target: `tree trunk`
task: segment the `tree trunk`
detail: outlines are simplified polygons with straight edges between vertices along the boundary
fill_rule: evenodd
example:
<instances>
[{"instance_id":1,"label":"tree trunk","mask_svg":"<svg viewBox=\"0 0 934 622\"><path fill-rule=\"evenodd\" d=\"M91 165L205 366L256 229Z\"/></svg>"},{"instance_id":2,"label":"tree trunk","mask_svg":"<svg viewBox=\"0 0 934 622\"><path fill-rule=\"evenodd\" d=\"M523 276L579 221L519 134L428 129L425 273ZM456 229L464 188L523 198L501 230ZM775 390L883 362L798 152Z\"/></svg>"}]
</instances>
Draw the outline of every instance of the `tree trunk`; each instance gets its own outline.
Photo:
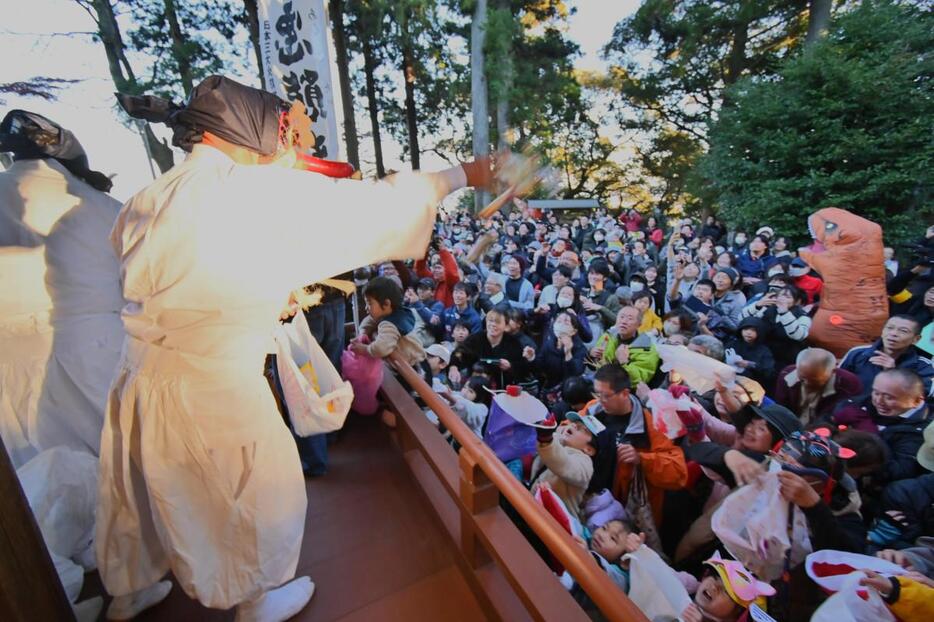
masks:
<instances>
[{"instance_id":1,"label":"tree trunk","mask_svg":"<svg viewBox=\"0 0 934 622\"><path fill-rule=\"evenodd\" d=\"M125 48L116 18L109 0L93 0L93 7L97 15L98 33L105 50L112 79L118 91L127 92L137 81L125 54ZM165 142L158 140L147 123L145 130L145 134L152 156L161 172L167 172L174 164L174 157L171 149Z\"/></svg>"},{"instance_id":2,"label":"tree trunk","mask_svg":"<svg viewBox=\"0 0 934 622\"><path fill-rule=\"evenodd\" d=\"M347 153L347 160L356 170L360 170L358 140L354 114L353 95L350 83L349 72L349 60L345 41L344 12L342 0L330 0L330 6L329 11L331 20L340 88L343 116L344 134Z\"/></svg>"},{"instance_id":3,"label":"tree trunk","mask_svg":"<svg viewBox=\"0 0 934 622\"><path fill-rule=\"evenodd\" d=\"M364 33L362 44L364 64L367 100L374 146L374 151L378 178L385 177L386 173L383 157L381 140L380 127L378 116L378 103L374 73L376 68L376 64L369 41Z\"/></svg>"},{"instance_id":4,"label":"tree trunk","mask_svg":"<svg viewBox=\"0 0 934 622\"><path fill-rule=\"evenodd\" d=\"M471 27L470 53L471 57L471 84L473 131L473 152L475 157L489 154L489 121L487 83L485 71L484 46L486 33L487 5L486 0L476 0L475 10ZM479 213L489 202L489 193L477 189L475 193L475 210Z\"/></svg>"},{"instance_id":5,"label":"tree trunk","mask_svg":"<svg viewBox=\"0 0 934 622\"><path fill-rule=\"evenodd\" d=\"M172 54L175 59L184 92L186 97L190 94L194 87L191 63L186 47L186 41L179 22L174 0L164 0L165 13L169 26L169 31L172 42Z\"/></svg>"},{"instance_id":6,"label":"tree trunk","mask_svg":"<svg viewBox=\"0 0 934 622\"><path fill-rule=\"evenodd\" d=\"M256 0L244 0L244 5L247 17L247 23L251 42L256 58L260 83L262 89L266 88L263 59L260 44L260 40L258 16L258 9Z\"/></svg>"},{"instance_id":7,"label":"tree trunk","mask_svg":"<svg viewBox=\"0 0 934 622\"><path fill-rule=\"evenodd\" d=\"M404 38L402 53L402 66L405 82L405 103L406 121L408 136L408 145L410 153L412 170L420 170L420 152L418 138L418 127L415 98L415 92L416 72L411 44ZM407 36L403 32L403 37Z\"/></svg>"},{"instance_id":8,"label":"tree trunk","mask_svg":"<svg viewBox=\"0 0 934 622\"><path fill-rule=\"evenodd\" d=\"M809 0L809 16L808 29L805 40L805 47L810 45L819 40L822 36L826 34L830 24L831 16L832 0Z\"/></svg>"},{"instance_id":9,"label":"tree trunk","mask_svg":"<svg viewBox=\"0 0 934 622\"><path fill-rule=\"evenodd\" d=\"M507 51L504 58L496 59L502 76L502 86L498 94L496 103L495 118L497 137L497 148L501 150L508 148L509 120L509 103L513 82L513 67L512 40L510 31L509 35L509 45L504 47ZM510 0L498 0L497 5L500 10L512 14Z\"/></svg>"},{"instance_id":10,"label":"tree trunk","mask_svg":"<svg viewBox=\"0 0 934 622\"><path fill-rule=\"evenodd\" d=\"M740 20L734 27L732 44L728 59L727 72L724 80L725 84L730 85L739 80L746 65L746 54L745 50L748 40L748 22L744 20Z\"/></svg>"}]
</instances>

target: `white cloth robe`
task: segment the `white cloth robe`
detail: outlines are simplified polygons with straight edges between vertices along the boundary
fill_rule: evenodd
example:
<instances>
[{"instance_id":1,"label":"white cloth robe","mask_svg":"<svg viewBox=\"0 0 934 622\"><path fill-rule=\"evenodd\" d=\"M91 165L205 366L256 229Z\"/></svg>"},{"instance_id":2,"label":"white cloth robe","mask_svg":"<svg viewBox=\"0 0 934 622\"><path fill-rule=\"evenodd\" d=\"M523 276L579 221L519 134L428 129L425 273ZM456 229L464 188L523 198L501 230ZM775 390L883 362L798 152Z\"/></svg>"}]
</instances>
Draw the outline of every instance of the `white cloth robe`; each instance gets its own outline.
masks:
<instances>
[{"instance_id":1,"label":"white cloth robe","mask_svg":"<svg viewBox=\"0 0 934 622\"><path fill-rule=\"evenodd\" d=\"M240 166L214 148L198 144L189 157L127 202L111 235L121 263L127 306L122 315L128 336L113 385L102 440L96 546L100 574L110 595L123 595L154 584L170 567L184 591L208 607L228 608L294 577L305 522L306 502L304 480L295 443L280 416L263 373L264 357L272 348L272 331L290 290L368 263L423 255L431 235L438 200L463 182L463 173L399 175L377 183L335 179L279 166Z\"/></svg>"},{"instance_id":2,"label":"white cloth robe","mask_svg":"<svg viewBox=\"0 0 934 622\"><path fill-rule=\"evenodd\" d=\"M124 305L119 284L119 267L108 236L122 204L78 179L56 160L17 160L8 171L0 173L0 432L17 468L39 451L63 445L98 455L106 399L123 340L123 330L119 314Z\"/></svg>"}]
</instances>

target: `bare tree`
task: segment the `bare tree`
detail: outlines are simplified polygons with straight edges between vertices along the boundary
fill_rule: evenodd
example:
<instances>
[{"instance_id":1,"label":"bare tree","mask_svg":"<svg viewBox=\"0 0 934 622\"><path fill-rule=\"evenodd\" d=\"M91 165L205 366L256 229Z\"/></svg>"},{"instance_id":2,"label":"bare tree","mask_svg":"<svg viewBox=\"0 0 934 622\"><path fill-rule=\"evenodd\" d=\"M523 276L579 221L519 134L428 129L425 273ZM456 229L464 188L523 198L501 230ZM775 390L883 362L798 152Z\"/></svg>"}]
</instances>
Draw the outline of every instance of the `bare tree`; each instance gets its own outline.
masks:
<instances>
[{"instance_id":1,"label":"bare tree","mask_svg":"<svg viewBox=\"0 0 934 622\"><path fill-rule=\"evenodd\" d=\"M353 165L355 169L360 170L358 140L354 113L353 92L350 85L349 66L349 60L345 38L343 0L330 0L330 16L335 49L343 113L343 123L348 162Z\"/></svg>"},{"instance_id":2,"label":"bare tree","mask_svg":"<svg viewBox=\"0 0 934 622\"><path fill-rule=\"evenodd\" d=\"M104 48L111 77L118 91L123 92L132 92L137 85L137 79L126 56L126 48L110 0L74 0L78 5L85 9L97 25L98 30L97 35ZM149 152L162 172L168 171L174 164L173 154L169 145L157 138L148 124L144 124L144 135L149 148Z\"/></svg>"}]
</instances>

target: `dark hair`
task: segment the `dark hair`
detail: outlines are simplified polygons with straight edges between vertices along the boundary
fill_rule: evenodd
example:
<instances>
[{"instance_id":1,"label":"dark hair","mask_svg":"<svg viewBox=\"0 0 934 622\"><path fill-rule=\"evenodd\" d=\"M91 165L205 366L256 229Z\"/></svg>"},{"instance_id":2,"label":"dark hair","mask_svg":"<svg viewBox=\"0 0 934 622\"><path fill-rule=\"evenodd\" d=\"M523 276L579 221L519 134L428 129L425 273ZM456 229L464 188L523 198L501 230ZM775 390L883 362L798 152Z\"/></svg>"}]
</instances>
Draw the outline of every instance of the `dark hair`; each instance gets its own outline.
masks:
<instances>
[{"instance_id":1,"label":"dark hair","mask_svg":"<svg viewBox=\"0 0 934 622\"><path fill-rule=\"evenodd\" d=\"M580 375L566 378L562 384L561 389L561 395L564 401L570 406L588 403L592 398L593 386L592 382Z\"/></svg>"},{"instance_id":2,"label":"dark hair","mask_svg":"<svg viewBox=\"0 0 934 622\"><path fill-rule=\"evenodd\" d=\"M504 319L508 321L508 311L512 308L505 304L499 304L489 309L486 313L486 317L488 317L492 314L498 315Z\"/></svg>"},{"instance_id":3,"label":"dark hair","mask_svg":"<svg viewBox=\"0 0 934 622\"><path fill-rule=\"evenodd\" d=\"M622 525L625 530L629 533L634 533L634 526L632 522L627 519L615 518L608 521L602 525L604 527L612 523L618 523Z\"/></svg>"},{"instance_id":4,"label":"dark hair","mask_svg":"<svg viewBox=\"0 0 934 622\"><path fill-rule=\"evenodd\" d=\"M525 311L521 309L513 307L509 307L505 309L504 316L507 321L514 321L520 323L524 325L526 321Z\"/></svg>"},{"instance_id":5,"label":"dark hair","mask_svg":"<svg viewBox=\"0 0 934 622\"><path fill-rule=\"evenodd\" d=\"M416 290L428 290L435 291L437 286L435 280L429 277L425 277L418 280L416 284Z\"/></svg>"},{"instance_id":6,"label":"dark hair","mask_svg":"<svg viewBox=\"0 0 934 622\"><path fill-rule=\"evenodd\" d=\"M912 322L915 327L914 334L919 335L923 329L922 325L917 318L904 314L897 314L890 317L889 320L894 319L899 319L908 321Z\"/></svg>"},{"instance_id":7,"label":"dark hair","mask_svg":"<svg viewBox=\"0 0 934 622\"><path fill-rule=\"evenodd\" d=\"M460 281L456 283L452 286L452 291L462 291L469 296L470 293L469 289L469 285L464 282Z\"/></svg>"},{"instance_id":8,"label":"dark hair","mask_svg":"<svg viewBox=\"0 0 934 622\"><path fill-rule=\"evenodd\" d=\"M388 301L394 311L400 309L403 303L403 291L395 281L388 277L375 277L368 282L364 290L364 297L372 299L382 305Z\"/></svg>"},{"instance_id":9,"label":"dark hair","mask_svg":"<svg viewBox=\"0 0 934 622\"><path fill-rule=\"evenodd\" d=\"M648 282L644 275L636 273L630 276L629 281L630 283L634 281L639 282L647 286Z\"/></svg>"},{"instance_id":10,"label":"dark hair","mask_svg":"<svg viewBox=\"0 0 934 622\"><path fill-rule=\"evenodd\" d=\"M804 292L799 288L793 285L785 285L779 292L787 292L794 300L798 304L803 303L806 299Z\"/></svg>"},{"instance_id":11,"label":"dark hair","mask_svg":"<svg viewBox=\"0 0 934 622\"><path fill-rule=\"evenodd\" d=\"M706 278L702 278L697 281L694 286L695 287L700 285L704 285L709 287L712 292L716 292L716 287L714 283L711 279Z\"/></svg>"},{"instance_id":12,"label":"dark hair","mask_svg":"<svg viewBox=\"0 0 934 622\"><path fill-rule=\"evenodd\" d=\"M453 323L452 330L455 328L460 327L466 328L471 333L471 325L466 319L460 318Z\"/></svg>"},{"instance_id":13,"label":"dark hair","mask_svg":"<svg viewBox=\"0 0 934 622\"><path fill-rule=\"evenodd\" d=\"M722 252L717 254L715 261L719 259L722 255L727 255L730 261L729 264L730 267L735 267L736 261L736 256L731 252L725 250Z\"/></svg>"},{"instance_id":14,"label":"dark hair","mask_svg":"<svg viewBox=\"0 0 934 622\"><path fill-rule=\"evenodd\" d=\"M645 298L647 298L651 301L653 298L652 293L646 290L642 290L633 294L631 298L631 302L634 303L638 300Z\"/></svg>"},{"instance_id":15,"label":"dark hair","mask_svg":"<svg viewBox=\"0 0 934 622\"><path fill-rule=\"evenodd\" d=\"M889 458L889 450L885 442L876 434L850 428L833 433L832 439L843 447L853 450L856 455L847 460L847 469L871 467L875 470L882 466Z\"/></svg>"},{"instance_id":16,"label":"dark hair","mask_svg":"<svg viewBox=\"0 0 934 622\"><path fill-rule=\"evenodd\" d=\"M617 393L627 389L631 389L631 381L628 372L621 366L615 363L612 363L601 366L596 372L594 376L594 381L600 381L608 383L612 390Z\"/></svg>"},{"instance_id":17,"label":"dark hair","mask_svg":"<svg viewBox=\"0 0 934 622\"><path fill-rule=\"evenodd\" d=\"M573 276L573 270L568 266L563 264L559 264L555 270L565 277L570 280Z\"/></svg>"},{"instance_id":18,"label":"dark hair","mask_svg":"<svg viewBox=\"0 0 934 622\"><path fill-rule=\"evenodd\" d=\"M580 321L575 313L570 313L567 309L563 309L557 313L551 323L553 325L554 321L561 315L566 315L569 317L571 324L575 331L580 332Z\"/></svg>"},{"instance_id":19,"label":"dark hair","mask_svg":"<svg viewBox=\"0 0 934 622\"><path fill-rule=\"evenodd\" d=\"M491 388L490 379L487 377L471 375L464 384L464 386L469 387L476 395L476 402L484 405L490 407L492 399L492 394L486 389Z\"/></svg>"},{"instance_id":20,"label":"dark hair","mask_svg":"<svg viewBox=\"0 0 934 622\"><path fill-rule=\"evenodd\" d=\"M588 270L588 274L592 273L601 275L605 278L608 278L610 273L609 266L606 261L592 261Z\"/></svg>"},{"instance_id":21,"label":"dark hair","mask_svg":"<svg viewBox=\"0 0 934 622\"><path fill-rule=\"evenodd\" d=\"M672 310L665 314L662 319L664 323L671 319L677 319L679 323L681 332L687 332L692 333L693 329L694 321L691 315L686 311L680 308L678 309Z\"/></svg>"},{"instance_id":22,"label":"dark hair","mask_svg":"<svg viewBox=\"0 0 934 622\"><path fill-rule=\"evenodd\" d=\"M471 369L471 377L484 377L489 379L490 375L486 364L481 361L477 361Z\"/></svg>"}]
</instances>

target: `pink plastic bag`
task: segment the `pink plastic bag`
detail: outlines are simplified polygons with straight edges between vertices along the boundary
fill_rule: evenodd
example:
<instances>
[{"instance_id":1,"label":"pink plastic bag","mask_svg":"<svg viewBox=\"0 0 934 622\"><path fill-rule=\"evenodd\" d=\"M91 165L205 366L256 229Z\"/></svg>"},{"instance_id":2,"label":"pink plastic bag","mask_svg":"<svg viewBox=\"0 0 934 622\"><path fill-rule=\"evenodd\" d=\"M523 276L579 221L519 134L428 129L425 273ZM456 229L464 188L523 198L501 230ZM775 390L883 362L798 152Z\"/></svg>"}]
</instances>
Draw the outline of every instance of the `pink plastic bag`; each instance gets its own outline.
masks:
<instances>
[{"instance_id":1,"label":"pink plastic bag","mask_svg":"<svg viewBox=\"0 0 934 622\"><path fill-rule=\"evenodd\" d=\"M353 386L354 398L350 409L362 415L373 415L379 410L379 404L377 397L377 393L383 379L383 359L373 357L367 354L355 354L349 348L342 353L341 363L343 377Z\"/></svg>"}]
</instances>

